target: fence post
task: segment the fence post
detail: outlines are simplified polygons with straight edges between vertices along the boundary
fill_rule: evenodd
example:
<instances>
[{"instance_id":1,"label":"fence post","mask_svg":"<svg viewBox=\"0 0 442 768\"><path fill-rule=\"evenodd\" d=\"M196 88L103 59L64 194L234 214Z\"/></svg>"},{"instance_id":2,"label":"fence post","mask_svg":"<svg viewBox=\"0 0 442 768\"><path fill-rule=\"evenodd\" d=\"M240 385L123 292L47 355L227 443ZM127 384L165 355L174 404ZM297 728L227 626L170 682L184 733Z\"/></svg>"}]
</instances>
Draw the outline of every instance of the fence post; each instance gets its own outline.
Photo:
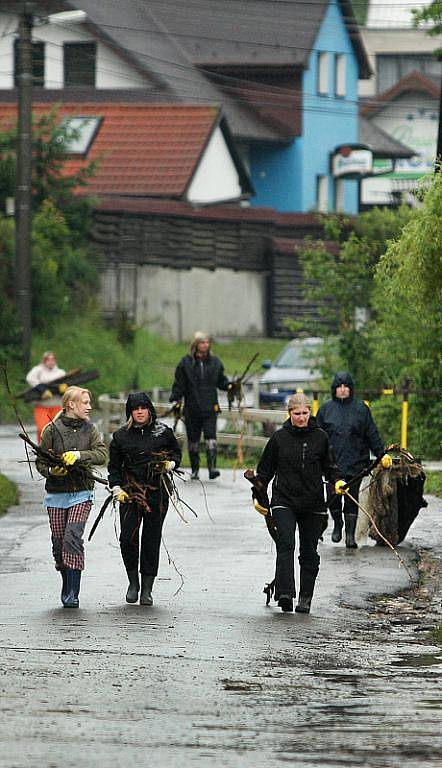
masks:
<instances>
[{"instance_id":1,"label":"fence post","mask_svg":"<svg viewBox=\"0 0 442 768\"><path fill-rule=\"evenodd\" d=\"M407 437L408 415L408 396L409 394L408 389L404 389L403 392L402 410L401 425L401 448L407 449Z\"/></svg>"},{"instance_id":2,"label":"fence post","mask_svg":"<svg viewBox=\"0 0 442 768\"><path fill-rule=\"evenodd\" d=\"M312 416L313 414L314 418L317 414L319 407L319 396L318 391L313 391Z\"/></svg>"}]
</instances>

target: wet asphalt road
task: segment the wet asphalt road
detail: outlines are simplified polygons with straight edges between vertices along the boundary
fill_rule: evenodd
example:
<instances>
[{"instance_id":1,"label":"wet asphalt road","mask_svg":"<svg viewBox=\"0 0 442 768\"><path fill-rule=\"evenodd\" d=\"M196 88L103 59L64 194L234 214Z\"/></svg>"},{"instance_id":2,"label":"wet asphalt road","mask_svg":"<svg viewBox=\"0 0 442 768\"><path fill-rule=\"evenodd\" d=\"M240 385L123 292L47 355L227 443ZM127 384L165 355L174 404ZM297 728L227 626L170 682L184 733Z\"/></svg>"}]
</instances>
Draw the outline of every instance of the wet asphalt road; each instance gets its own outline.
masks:
<instances>
[{"instance_id":1,"label":"wet asphalt road","mask_svg":"<svg viewBox=\"0 0 442 768\"><path fill-rule=\"evenodd\" d=\"M107 514L88 547L79 611L68 611L59 605L59 578L52 566L48 525L42 505L43 485L38 475L30 479L21 443L8 428L0 427L0 470L20 485L21 504L0 521L0 690L0 768L147 766L309 766L366 766L370 768L442 766L441 649L431 644L421 622L377 613L370 596L395 592L410 585L408 575L391 552L373 545L355 551L331 544L329 529L321 546L321 570L311 615L283 614L275 607L266 608L262 587L273 576L274 552L263 521L250 505L249 487L240 474L224 471L220 480L205 484L211 520L206 512L201 485L189 482L180 486L183 497L198 511L198 520L186 512L187 525L170 509L165 529L165 544L185 584L177 595L181 580L163 550L153 609L124 603L126 584L111 514ZM442 557L442 504L431 498L429 508L422 511L400 553L415 573L416 549L434 546L434 557ZM431 608L434 619L441 601L435 600ZM98 489L97 505L105 494Z\"/></svg>"}]
</instances>

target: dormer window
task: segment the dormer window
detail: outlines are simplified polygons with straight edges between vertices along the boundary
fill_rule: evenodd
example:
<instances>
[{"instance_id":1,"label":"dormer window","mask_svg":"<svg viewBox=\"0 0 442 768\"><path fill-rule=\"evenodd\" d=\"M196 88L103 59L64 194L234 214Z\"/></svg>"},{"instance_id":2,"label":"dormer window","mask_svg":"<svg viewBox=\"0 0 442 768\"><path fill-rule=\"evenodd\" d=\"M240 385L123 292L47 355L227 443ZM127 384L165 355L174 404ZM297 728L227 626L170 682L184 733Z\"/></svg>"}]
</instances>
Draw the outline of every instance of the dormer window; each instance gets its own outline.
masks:
<instances>
[{"instance_id":1,"label":"dormer window","mask_svg":"<svg viewBox=\"0 0 442 768\"><path fill-rule=\"evenodd\" d=\"M93 116L76 116L74 117L66 117L63 121L63 125L67 130L69 139L66 143L66 152L71 155L76 155L87 156L90 149L102 122L102 118Z\"/></svg>"},{"instance_id":2,"label":"dormer window","mask_svg":"<svg viewBox=\"0 0 442 768\"><path fill-rule=\"evenodd\" d=\"M74 42L63 44L64 60L64 84L66 87L73 86L95 86L96 74L96 42Z\"/></svg>"}]
</instances>

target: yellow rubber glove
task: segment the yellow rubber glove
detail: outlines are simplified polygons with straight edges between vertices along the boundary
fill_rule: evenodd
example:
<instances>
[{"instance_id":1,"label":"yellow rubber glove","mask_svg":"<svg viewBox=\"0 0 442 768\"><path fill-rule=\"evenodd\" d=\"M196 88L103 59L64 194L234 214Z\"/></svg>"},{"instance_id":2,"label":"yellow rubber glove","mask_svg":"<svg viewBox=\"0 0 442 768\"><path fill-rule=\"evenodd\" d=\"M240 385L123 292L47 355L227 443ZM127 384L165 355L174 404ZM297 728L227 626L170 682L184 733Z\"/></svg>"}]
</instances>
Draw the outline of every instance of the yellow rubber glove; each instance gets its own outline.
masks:
<instances>
[{"instance_id":1,"label":"yellow rubber glove","mask_svg":"<svg viewBox=\"0 0 442 768\"><path fill-rule=\"evenodd\" d=\"M67 451L62 454L62 459L64 463L68 466L70 466L74 464L80 457L80 452L78 451Z\"/></svg>"},{"instance_id":2,"label":"yellow rubber glove","mask_svg":"<svg viewBox=\"0 0 442 768\"><path fill-rule=\"evenodd\" d=\"M383 468L385 469L389 469L392 467L393 461L393 460L390 454L385 454L381 459L380 463Z\"/></svg>"},{"instance_id":3,"label":"yellow rubber glove","mask_svg":"<svg viewBox=\"0 0 442 768\"><path fill-rule=\"evenodd\" d=\"M253 503L256 510L261 514L265 516L266 515L269 513L269 509L268 509L265 507L264 507L255 499Z\"/></svg>"},{"instance_id":4,"label":"yellow rubber glove","mask_svg":"<svg viewBox=\"0 0 442 768\"><path fill-rule=\"evenodd\" d=\"M120 503L125 503L128 501L129 497L128 493L123 490L120 486L114 486L112 489L112 493L113 499L114 501L118 501Z\"/></svg>"},{"instance_id":5,"label":"yellow rubber glove","mask_svg":"<svg viewBox=\"0 0 442 768\"><path fill-rule=\"evenodd\" d=\"M172 472L175 467L175 462L171 460L167 460L163 462L162 463L161 472Z\"/></svg>"},{"instance_id":6,"label":"yellow rubber glove","mask_svg":"<svg viewBox=\"0 0 442 768\"><path fill-rule=\"evenodd\" d=\"M347 484L345 480L337 480L335 484L335 493L339 495L343 495L348 492L347 491L348 489L346 488Z\"/></svg>"},{"instance_id":7,"label":"yellow rubber glove","mask_svg":"<svg viewBox=\"0 0 442 768\"><path fill-rule=\"evenodd\" d=\"M64 383L62 383L58 385L58 390L60 394L64 394L68 388L68 384Z\"/></svg>"},{"instance_id":8,"label":"yellow rubber glove","mask_svg":"<svg viewBox=\"0 0 442 768\"><path fill-rule=\"evenodd\" d=\"M53 476L60 477L65 476L68 474L68 470L64 467L60 466L55 466L50 468L50 474Z\"/></svg>"},{"instance_id":9,"label":"yellow rubber glove","mask_svg":"<svg viewBox=\"0 0 442 768\"><path fill-rule=\"evenodd\" d=\"M54 396L50 389L46 389L41 395L41 399L44 400L48 399Z\"/></svg>"}]
</instances>

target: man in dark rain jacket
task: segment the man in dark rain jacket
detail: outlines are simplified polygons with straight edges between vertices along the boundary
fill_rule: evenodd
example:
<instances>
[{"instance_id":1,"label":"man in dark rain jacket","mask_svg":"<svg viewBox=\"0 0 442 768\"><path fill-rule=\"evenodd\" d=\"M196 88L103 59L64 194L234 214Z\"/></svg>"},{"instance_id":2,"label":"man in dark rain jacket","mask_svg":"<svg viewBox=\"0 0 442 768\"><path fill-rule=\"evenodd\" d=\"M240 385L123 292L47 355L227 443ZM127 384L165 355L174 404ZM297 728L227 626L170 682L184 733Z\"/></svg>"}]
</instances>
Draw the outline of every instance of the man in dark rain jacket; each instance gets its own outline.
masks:
<instances>
[{"instance_id":1,"label":"man in dark rain jacket","mask_svg":"<svg viewBox=\"0 0 442 768\"><path fill-rule=\"evenodd\" d=\"M184 416L188 445L188 449L193 479L197 479L200 465L199 454L199 443L202 432L206 443L206 451L209 479L215 479L220 473L216 469L217 444L216 439L217 414L220 412L217 389L226 390L232 385L224 374L224 368L219 358L211 353L209 336L202 332L196 332L189 353L183 357L176 368L174 381L170 398L170 402L180 402L184 397Z\"/></svg>"},{"instance_id":2,"label":"man in dark rain jacket","mask_svg":"<svg viewBox=\"0 0 442 768\"><path fill-rule=\"evenodd\" d=\"M328 433L334 451L338 467L343 477L349 482L367 466L370 460L370 450L377 457L383 454L384 447L369 408L364 402L354 398L354 384L351 375L346 372L337 372L331 386L332 399L325 402L320 408L317 414L317 425ZM343 524L342 513L342 499L344 499L343 508L345 523L345 533L346 547L356 549L355 532L358 509L354 503L346 495L333 498L329 508L334 521L334 527L331 540L336 543L341 540ZM358 499L360 481L351 485L351 495Z\"/></svg>"},{"instance_id":3,"label":"man in dark rain jacket","mask_svg":"<svg viewBox=\"0 0 442 768\"><path fill-rule=\"evenodd\" d=\"M129 580L126 600L129 604L137 602L140 587L138 568L141 573L141 584L140 605L153 605L152 588L158 569L162 529L168 506L169 498L165 485L167 481L167 473L178 467L181 459L181 451L172 429L157 420L156 411L148 395L143 392L129 394L126 405L127 424L114 432L109 450L109 482L114 499L120 503L120 547ZM142 525L141 547L139 552L139 532Z\"/></svg>"}]
</instances>

